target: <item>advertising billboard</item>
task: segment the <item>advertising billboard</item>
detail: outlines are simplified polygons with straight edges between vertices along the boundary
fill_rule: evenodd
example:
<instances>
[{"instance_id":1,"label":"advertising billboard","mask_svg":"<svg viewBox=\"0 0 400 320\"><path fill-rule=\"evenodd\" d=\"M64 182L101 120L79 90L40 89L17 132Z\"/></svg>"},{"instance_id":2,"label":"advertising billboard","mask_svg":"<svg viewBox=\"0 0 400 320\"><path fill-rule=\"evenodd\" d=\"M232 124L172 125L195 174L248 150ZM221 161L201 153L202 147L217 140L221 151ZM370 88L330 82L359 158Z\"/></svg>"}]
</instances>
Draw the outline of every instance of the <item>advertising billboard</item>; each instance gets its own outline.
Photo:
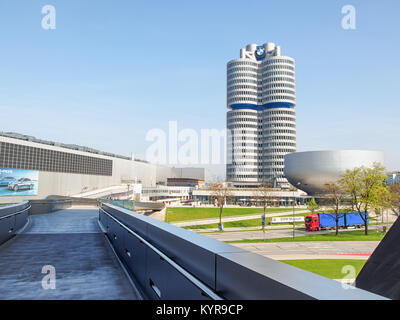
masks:
<instances>
[{"instance_id":1,"label":"advertising billboard","mask_svg":"<svg viewBox=\"0 0 400 320\"><path fill-rule=\"evenodd\" d=\"M38 187L39 171L32 170L18 169L4 168L0 168L0 196L33 196L38 194Z\"/></svg>"}]
</instances>

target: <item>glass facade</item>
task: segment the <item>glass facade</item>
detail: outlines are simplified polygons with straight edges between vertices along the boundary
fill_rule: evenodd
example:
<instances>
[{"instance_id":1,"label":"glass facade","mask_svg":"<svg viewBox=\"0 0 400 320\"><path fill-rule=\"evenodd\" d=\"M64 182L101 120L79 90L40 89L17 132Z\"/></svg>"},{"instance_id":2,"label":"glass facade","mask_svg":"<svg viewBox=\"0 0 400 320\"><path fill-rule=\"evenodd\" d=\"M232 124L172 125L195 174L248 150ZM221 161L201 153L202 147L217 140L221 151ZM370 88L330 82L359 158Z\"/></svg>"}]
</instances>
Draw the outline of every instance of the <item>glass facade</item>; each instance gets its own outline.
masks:
<instances>
[{"instance_id":1,"label":"glass facade","mask_svg":"<svg viewBox=\"0 0 400 320\"><path fill-rule=\"evenodd\" d=\"M44 171L82 174L95 175L112 176L113 161L112 160L65 152L29 146L4 142L0 142L0 167L7 168L24 169Z\"/></svg>"}]
</instances>

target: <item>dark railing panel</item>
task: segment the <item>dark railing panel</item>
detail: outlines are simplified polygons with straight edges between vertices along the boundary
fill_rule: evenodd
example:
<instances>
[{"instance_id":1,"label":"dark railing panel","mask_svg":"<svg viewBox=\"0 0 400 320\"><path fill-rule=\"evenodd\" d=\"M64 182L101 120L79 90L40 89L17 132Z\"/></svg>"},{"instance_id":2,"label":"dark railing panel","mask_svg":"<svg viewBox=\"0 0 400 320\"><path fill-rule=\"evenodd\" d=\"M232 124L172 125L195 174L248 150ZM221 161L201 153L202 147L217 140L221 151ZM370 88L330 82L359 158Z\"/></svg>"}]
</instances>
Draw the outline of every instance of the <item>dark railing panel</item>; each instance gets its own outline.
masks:
<instances>
[{"instance_id":1,"label":"dark railing panel","mask_svg":"<svg viewBox=\"0 0 400 320\"><path fill-rule=\"evenodd\" d=\"M24 227L27 222L29 214L29 210L24 210L19 214L15 215L15 230L19 230Z\"/></svg>"},{"instance_id":2,"label":"dark railing panel","mask_svg":"<svg viewBox=\"0 0 400 320\"><path fill-rule=\"evenodd\" d=\"M181 299L192 300L205 300L203 299L211 300L203 292L168 263L157 253L149 249L147 249L148 276L149 281L147 285L148 285L156 295L157 299L170 300L177 300Z\"/></svg>"},{"instance_id":3,"label":"dark railing panel","mask_svg":"<svg viewBox=\"0 0 400 320\"><path fill-rule=\"evenodd\" d=\"M146 263L147 259L146 254L146 245L142 242L129 231L125 236L125 248L124 259L129 269L135 277L138 282L142 288L147 287L147 274Z\"/></svg>"},{"instance_id":4,"label":"dark railing panel","mask_svg":"<svg viewBox=\"0 0 400 320\"><path fill-rule=\"evenodd\" d=\"M13 237L16 233L19 230L27 224L30 207L28 200L18 204L6 206L0 208L0 245Z\"/></svg>"},{"instance_id":5,"label":"dark railing panel","mask_svg":"<svg viewBox=\"0 0 400 320\"><path fill-rule=\"evenodd\" d=\"M381 241L367 261L358 275L356 279L356 286L363 289L385 296L389 298L399 300L400 298L400 252L399 248L400 242L400 218L398 217L385 236Z\"/></svg>"},{"instance_id":6,"label":"dark railing panel","mask_svg":"<svg viewBox=\"0 0 400 320\"><path fill-rule=\"evenodd\" d=\"M6 241L11 238L14 234L15 221L15 217L14 215L12 216L5 217L0 220L0 244L4 243Z\"/></svg>"}]
</instances>

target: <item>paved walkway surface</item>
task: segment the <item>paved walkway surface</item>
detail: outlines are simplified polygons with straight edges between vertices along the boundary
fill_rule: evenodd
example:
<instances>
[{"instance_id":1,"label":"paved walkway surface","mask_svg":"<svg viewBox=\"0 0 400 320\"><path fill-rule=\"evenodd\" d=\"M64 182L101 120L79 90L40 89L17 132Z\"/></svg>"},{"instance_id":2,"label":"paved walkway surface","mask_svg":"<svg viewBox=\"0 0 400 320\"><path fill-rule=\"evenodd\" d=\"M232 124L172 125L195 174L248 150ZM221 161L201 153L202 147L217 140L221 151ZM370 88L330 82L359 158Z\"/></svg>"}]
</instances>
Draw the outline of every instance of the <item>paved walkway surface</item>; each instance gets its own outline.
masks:
<instances>
[{"instance_id":1,"label":"paved walkway surface","mask_svg":"<svg viewBox=\"0 0 400 320\"><path fill-rule=\"evenodd\" d=\"M63 210L48 214L30 216L31 223L27 230L0 246L0 299L58 299L63 300L80 299L137 299L135 292L116 259L97 223L98 210L85 207ZM55 267L55 289L43 289L42 282L49 284L48 278L49 270L42 274L42 268L48 265Z\"/></svg>"},{"instance_id":2,"label":"paved walkway surface","mask_svg":"<svg viewBox=\"0 0 400 320\"><path fill-rule=\"evenodd\" d=\"M368 259L379 243L379 241L310 241L308 242L287 242L265 243L231 243L233 245L252 252L277 260L311 259L361 259L363 260Z\"/></svg>"},{"instance_id":3,"label":"paved walkway surface","mask_svg":"<svg viewBox=\"0 0 400 320\"><path fill-rule=\"evenodd\" d=\"M196 225L202 225L206 224L219 223L219 218L214 218L212 219L194 220L182 222L175 222L170 224L172 224L180 227ZM256 214L252 214L241 216L227 217L223 217L222 219L222 223L227 222L245 220L255 219L260 218L263 214L263 212L261 208L260 213ZM269 217L273 217L288 216L293 215L293 211L287 211L289 212L285 212L267 213L266 215L267 219ZM307 210L298 210L300 211L295 211L295 214L309 213L309 211Z\"/></svg>"},{"instance_id":4,"label":"paved walkway surface","mask_svg":"<svg viewBox=\"0 0 400 320\"><path fill-rule=\"evenodd\" d=\"M159 220L164 222L165 221L165 217L166 211L167 208L165 208L159 211L157 211L153 213L148 214L149 217Z\"/></svg>"}]
</instances>

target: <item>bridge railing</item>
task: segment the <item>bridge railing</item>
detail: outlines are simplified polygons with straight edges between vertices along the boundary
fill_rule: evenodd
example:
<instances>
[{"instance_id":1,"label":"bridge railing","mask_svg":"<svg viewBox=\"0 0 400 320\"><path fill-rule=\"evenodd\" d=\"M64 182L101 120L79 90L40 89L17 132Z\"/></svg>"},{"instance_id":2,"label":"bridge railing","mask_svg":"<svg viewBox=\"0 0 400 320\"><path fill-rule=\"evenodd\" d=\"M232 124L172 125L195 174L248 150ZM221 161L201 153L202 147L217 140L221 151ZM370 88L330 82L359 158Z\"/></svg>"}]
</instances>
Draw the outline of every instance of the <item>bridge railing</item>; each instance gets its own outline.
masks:
<instances>
[{"instance_id":1,"label":"bridge railing","mask_svg":"<svg viewBox=\"0 0 400 320\"><path fill-rule=\"evenodd\" d=\"M2 244L14 236L18 230L22 229L26 224L28 220L29 211L31 207L29 201L25 201L18 204L8 205L9 206L0 207L0 245Z\"/></svg>"},{"instance_id":2,"label":"bridge railing","mask_svg":"<svg viewBox=\"0 0 400 320\"><path fill-rule=\"evenodd\" d=\"M114 249L144 295L147 299L166 299L170 300L191 299L301 299L358 300L373 299L385 299L381 296L350 286L344 286L338 282L291 266L198 234L110 204L102 204L99 210L99 221Z\"/></svg>"}]
</instances>

